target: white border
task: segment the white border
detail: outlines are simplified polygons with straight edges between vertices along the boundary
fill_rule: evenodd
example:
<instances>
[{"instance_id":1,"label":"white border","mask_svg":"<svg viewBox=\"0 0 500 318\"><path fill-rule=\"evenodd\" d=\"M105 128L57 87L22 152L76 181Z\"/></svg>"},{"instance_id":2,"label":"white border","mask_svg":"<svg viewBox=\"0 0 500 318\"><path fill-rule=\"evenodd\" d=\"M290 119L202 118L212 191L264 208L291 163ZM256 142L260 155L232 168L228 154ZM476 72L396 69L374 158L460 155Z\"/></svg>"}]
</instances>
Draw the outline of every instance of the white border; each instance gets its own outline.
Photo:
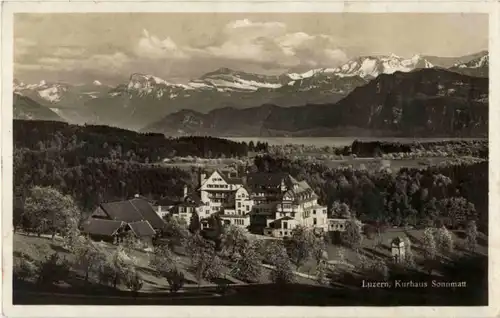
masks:
<instances>
[{"instance_id":1,"label":"white border","mask_svg":"<svg viewBox=\"0 0 500 318\"><path fill-rule=\"evenodd\" d=\"M498 173L495 169L498 151L498 133L495 124L500 122L499 110L499 92L492 89L500 86L500 64L496 58L500 57L499 40L499 27L500 5L496 2L442 2L438 0L414 2L368 2L352 1L346 2L260 1L240 0L231 2L213 1L205 1L133 2L115 0L106 2L38 2L30 1L3 2L2 11L2 75L1 79L2 89L1 127L2 131L1 147L2 157L2 172L0 185L2 202L2 260L3 284L2 313L9 317L160 317L168 316L177 317L250 317L260 316L271 317L329 317L333 316L352 317L422 317L489 317L500 316L500 305L494 304L500 297L498 286L500 271L495 271L500 243L500 235L497 228L500 208L497 194L500 194ZM373 12L463 12L490 13L490 114L490 175L489 179L490 205L489 232L489 307L266 307L208 306L130 306L12 306L12 181L12 132L13 32L13 14L17 12L196 12Z\"/></svg>"}]
</instances>

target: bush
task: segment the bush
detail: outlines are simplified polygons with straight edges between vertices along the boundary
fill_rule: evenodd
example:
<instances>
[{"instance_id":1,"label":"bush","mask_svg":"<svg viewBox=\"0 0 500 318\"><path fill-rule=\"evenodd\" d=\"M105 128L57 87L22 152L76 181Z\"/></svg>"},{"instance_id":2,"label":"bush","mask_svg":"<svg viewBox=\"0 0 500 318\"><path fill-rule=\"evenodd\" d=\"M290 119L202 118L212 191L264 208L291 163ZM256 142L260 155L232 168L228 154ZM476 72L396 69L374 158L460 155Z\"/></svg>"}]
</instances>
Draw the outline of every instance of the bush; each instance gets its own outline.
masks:
<instances>
[{"instance_id":1,"label":"bush","mask_svg":"<svg viewBox=\"0 0 500 318\"><path fill-rule=\"evenodd\" d=\"M176 292L182 288L185 282L185 278L183 272L175 268L168 271L165 276L169 284L171 293L172 292Z\"/></svg>"},{"instance_id":2,"label":"bush","mask_svg":"<svg viewBox=\"0 0 500 318\"><path fill-rule=\"evenodd\" d=\"M135 269L131 268L130 267L127 271L126 276L125 283L128 288L133 292L136 293L143 287L143 280L140 275Z\"/></svg>"},{"instance_id":3,"label":"bush","mask_svg":"<svg viewBox=\"0 0 500 318\"><path fill-rule=\"evenodd\" d=\"M24 255L23 254L21 258L17 258L14 260L13 273L14 278L19 280L26 281L35 279L38 271L37 264L36 266L35 262L29 259Z\"/></svg>"},{"instance_id":4,"label":"bush","mask_svg":"<svg viewBox=\"0 0 500 318\"><path fill-rule=\"evenodd\" d=\"M57 253L55 253L46 257L45 261L42 262L39 268L38 275L38 284L46 284L48 285L62 281L68 278L70 271L70 263L65 259L61 259Z\"/></svg>"},{"instance_id":5,"label":"bush","mask_svg":"<svg viewBox=\"0 0 500 318\"><path fill-rule=\"evenodd\" d=\"M108 285L108 286L112 285L115 273L115 272L110 264L106 263L105 263L99 268L98 273L98 280L100 284Z\"/></svg>"},{"instance_id":6,"label":"bush","mask_svg":"<svg viewBox=\"0 0 500 318\"><path fill-rule=\"evenodd\" d=\"M216 292L216 293L224 295L225 294L226 294L229 288L229 284L225 280L217 283Z\"/></svg>"}]
</instances>

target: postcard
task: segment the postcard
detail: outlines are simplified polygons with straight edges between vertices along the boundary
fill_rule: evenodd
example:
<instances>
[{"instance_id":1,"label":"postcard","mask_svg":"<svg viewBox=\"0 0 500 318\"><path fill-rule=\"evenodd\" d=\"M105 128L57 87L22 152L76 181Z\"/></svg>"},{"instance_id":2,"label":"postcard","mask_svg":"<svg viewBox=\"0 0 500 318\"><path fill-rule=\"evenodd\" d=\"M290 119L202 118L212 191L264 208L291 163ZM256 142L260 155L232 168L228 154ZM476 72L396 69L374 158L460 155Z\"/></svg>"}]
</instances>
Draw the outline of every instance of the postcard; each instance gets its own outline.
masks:
<instances>
[{"instance_id":1,"label":"postcard","mask_svg":"<svg viewBox=\"0 0 500 318\"><path fill-rule=\"evenodd\" d=\"M8 3L3 5L2 46L2 183L3 311L7 317L164 317L247 317L414 316L492 317L499 314L494 260L498 253L497 176L495 169L495 134L498 96L492 89L500 81L489 58L499 56L498 3L367 3L204 2Z\"/></svg>"}]
</instances>

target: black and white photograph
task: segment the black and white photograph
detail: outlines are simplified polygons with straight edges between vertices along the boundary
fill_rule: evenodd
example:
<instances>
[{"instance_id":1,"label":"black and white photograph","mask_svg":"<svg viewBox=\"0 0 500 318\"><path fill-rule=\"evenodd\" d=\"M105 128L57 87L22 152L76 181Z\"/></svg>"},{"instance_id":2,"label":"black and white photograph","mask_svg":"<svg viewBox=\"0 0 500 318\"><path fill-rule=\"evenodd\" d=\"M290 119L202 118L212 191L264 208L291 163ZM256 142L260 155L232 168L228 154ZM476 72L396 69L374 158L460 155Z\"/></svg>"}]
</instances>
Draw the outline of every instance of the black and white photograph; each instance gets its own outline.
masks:
<instances>
[{"instance_id":1,"label":"black and white photograph","mask_svg":"<svg viewBox=\"0 0 500 318\"><path fill-rule=\"evenodd\" d=\"M298 306L302 307L489 306L489 288L489 96L490 14L478 12L127 12L20 12L12 15L13 48L12 104L1 106L12 108L12 179L12 216L4 225L12 228L11 266L12 305L159 306Z\"/></svg>"}]
</instances>

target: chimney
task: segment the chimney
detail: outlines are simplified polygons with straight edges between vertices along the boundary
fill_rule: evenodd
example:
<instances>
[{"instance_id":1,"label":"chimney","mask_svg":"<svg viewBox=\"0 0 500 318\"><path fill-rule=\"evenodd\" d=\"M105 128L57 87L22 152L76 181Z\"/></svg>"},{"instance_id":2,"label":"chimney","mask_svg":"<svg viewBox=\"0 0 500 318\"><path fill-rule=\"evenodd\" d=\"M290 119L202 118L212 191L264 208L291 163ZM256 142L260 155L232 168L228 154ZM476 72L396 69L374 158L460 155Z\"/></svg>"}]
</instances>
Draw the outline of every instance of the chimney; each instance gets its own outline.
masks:
<instances>
[{"instance_id":1,"label":"chimney","mask_svg":"<svg viewBox=\"0 0 500 318\"><path fill-rule=\"evenodd\" d=\"M185 185L183 191L184 191L183 196L185 199L187 197L188 193L188 189L187 185Z\"/></svg>"}]
</instances>

